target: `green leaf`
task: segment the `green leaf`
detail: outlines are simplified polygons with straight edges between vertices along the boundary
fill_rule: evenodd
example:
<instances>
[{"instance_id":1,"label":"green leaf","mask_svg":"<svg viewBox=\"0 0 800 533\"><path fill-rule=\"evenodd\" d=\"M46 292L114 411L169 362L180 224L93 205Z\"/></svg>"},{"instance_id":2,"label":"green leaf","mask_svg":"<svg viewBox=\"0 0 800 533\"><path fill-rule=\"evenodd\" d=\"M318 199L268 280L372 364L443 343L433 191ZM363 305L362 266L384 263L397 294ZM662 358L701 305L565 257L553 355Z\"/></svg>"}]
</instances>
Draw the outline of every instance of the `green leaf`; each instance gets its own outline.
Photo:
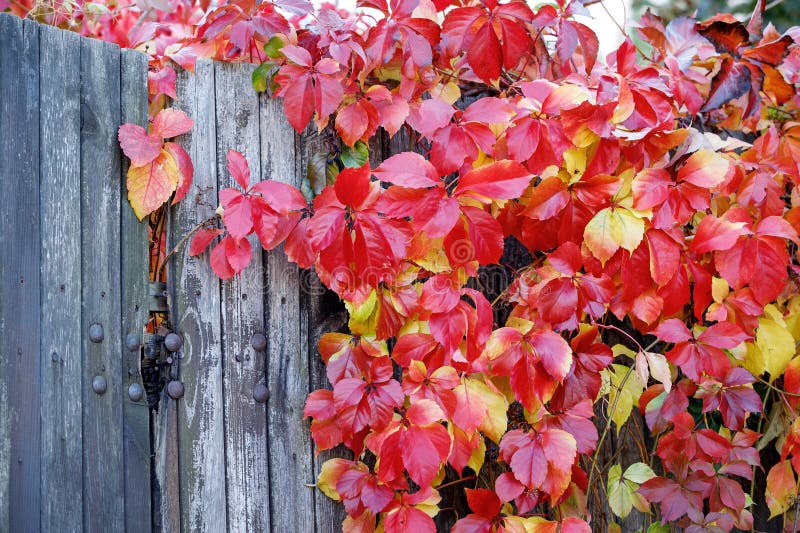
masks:
<instances>
[{"instance_id":1,"label":"green leaf","mask_svg":"<svg viewBox=\"0 0 800 533\"><path fill-rule=\"evenodd\" d=\"M345 167L356 168L362 167L367 162L369 155L368 145L362 141L357 141L353 147L345 147L342 151L340 155L341 160Z\"/></svg>"},{"instance_id":2,"label":"green leaf","mask_svg":"<svg viewBox=\"0 0 800 533\"><path fill-rule=\"evenodd\" d=\"M253 88L258 92L262 92L266 91L271 81L272 76L277 69L277 65L270 62L264 62L253 71L251 76Z\"/></svg>"},{"instance_id":3,"label":"green leaf","mask_svg":"<svg viewBox=\"0 0 800 533\"><path fill-rule=\"evenodd\" d=\"M640 462L631 465L627 468L624 474L624 478L637 484L641 484L656 476L654 472L647 464Z\"/></svg>"},{"instance_id":4,"label":"green leaf","mask_svg":"<svg viewBox=\"0 0 800 533\"><path fill-rule=\"evenodd\" d=\"M659 522L655 522L648 527L647 533L669 533L671 525L667 524L663 524Z\"/></svg>"},{"instance_id":5,"label":"green leaf","mask_svg":"<svg viewBox=\"0 0 800 533\"><path fill-rule=\"evenodd\" d=\"M326 175L328 160L328 152L314 152L309 158L306 176L301 185L301 191L307 200L311 201L323 190L327 183Z\"/></svg>"},{"instance_id":6,"label":"green leaf","mask_svg":"<svg viewBox=\"0 0 800 533\"><path fill-rule=\"evenodd\" d=\"M614 464L609 471L607 490L609 506L614 514L620 518L624 518L629 514L633 507L633 495L635 488L632 490L630 485L620 478L621 468L619 464Z\"/></svg>"},{"instance_id":7,"label":"green leaf","mask_svg":"<svg viewBox=\"0 0 800 533\"><path fill-rule=\"evenodd\" d=\"M273 59L279 58L283 55L281 50L285 44L283 40L276 35L271 38L264 46L264 50L267 56Z\"/></svg>"},{"instance_id":8,"label":"green leaf","mask_svg":"<svg viewBox=\"0 0 800 533\"><path fill-rule=\"evenodd\" d=\"M612 465L609 469L607 487L609 504L616 517L625 518L634 507L641 512L648 513L650 509L650 505L644 497L637 492L640 484L656 476L647 464L639 462L631 465L626 469L624 475L619 464Z\"/></svg>"}]
</instances>

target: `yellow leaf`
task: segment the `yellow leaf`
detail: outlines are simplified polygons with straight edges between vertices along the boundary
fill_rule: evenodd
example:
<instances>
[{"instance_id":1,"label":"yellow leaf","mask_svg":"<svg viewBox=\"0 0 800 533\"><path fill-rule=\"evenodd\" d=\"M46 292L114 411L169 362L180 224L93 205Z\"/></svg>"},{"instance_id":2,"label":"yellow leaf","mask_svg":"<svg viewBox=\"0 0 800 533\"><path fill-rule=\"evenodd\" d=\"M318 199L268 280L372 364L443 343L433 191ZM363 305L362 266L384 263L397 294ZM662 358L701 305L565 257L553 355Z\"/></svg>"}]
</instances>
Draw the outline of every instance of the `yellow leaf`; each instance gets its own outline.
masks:
<instances>
[{"instance_id":1,"label":"yellow leaf","mask_svg":"<svg viewBox=\"0 0 800 533\"><path fill-rule=\"evenodd\" d=\"M477 428L496 443L498 443L507 430L507 417L508 403L505 397L498 392L493 390L488 386L480 378L470 377L463 381L470 394L477 394L482 398L487 408L487 415Z\"/></svg>"},{"instance_id":2,"label":"yellow leaf","mask_svg":"<svg viewBox=\"0 0 800 533\"><path fill-rule=\"evenodd\" d=\"M568 175L567 181L573 180L577 181L586 169L587 161L587 155L586 150L578 149L568 149L563 153L564 167Z\"/></svg>"},{"instance_id":3,"label":"yellow leaf","mask_svg":"<svg viewBox=\"0 0 800 533\"><path fill-rule=\"evenodd\" d=\"M346 307L350 315L348 327L353 334L358 335L368 335L375 332L375 324L377 317L376 307L377 297L376 291L373 289L365 301L359 305L355 306L349 302L345 302Z\"/></svg>"},{"instance_id":4,"label":"yellow leaf","mask_svg":"<svg viewBox=\"0 0 800 533\"><path fill-rule=\"evenodd\" d=\"M598 212L587 225L584 231L584 238L587 246L594 256L603 264L610 259L620 247L632 252L639 246L644 235L644 220L629 210L619 207L609 207Z\"/></svg>"},{"instance_id":5,"label":"yellow leaf","mask_svg":"<svg viewBox=\"0 0 800 533\"><path fill-rule=\"evenodd\" d=\"M756 336L755 348L760 352L759 361L763 361L763 369L758 365L757 370L769 372L769 381L771 382L782 374L790 361L796 353L795 342L790 332L781 324L770 318L760 318ZM746 361L746 367L751 354L749 349Z\"/></svg>"},{"instance_id":6,"label":"yellow leaf","mask_svg":"<svg viewBox=\"0 0 800 533\"><path fill-rule=\"evenodd\" d=\"M622 426L628 419L632 409L638 400L642 393L644 388L636 374L628 366L617 364L613 364L611 368L603 371L609 376L610 386L607 415L615 422L618 435Z\"/></svg>"},{"instance_id":7,"label":"yellow leaf","mask_svg":"<svg viewBox=\"0 0 800 533\"><path fill-rule=\"evenodd\" d=\"M714 302L721 303L728 296L729 292L729 286L727 281L721 278L717 277L712 277L712 295Z\"/></svg>"},{"instance_id":8,"label":"yellow leaf","mask_svg":"<svg viewBox=\"0 0 800 533\"><path fill-rule=\"evenodd\" d=\"M157 158L148 164L141 166L131 166L128 171L127 178L128 199L137 217L140 221L167 201L178 186L180 175L176 160L166 149L162 149Z\"/></svg>"},{"instance_id":9,"label":"yellow leaf","mask_svg":"<svg viewBox=\"0 0 800 533\"><path fill-rule=\"evenodd\" d=\"M788 329L792 334L796 341L800 340L800 295L794 295L787 303L786 307L788 311L788 315L784 319Z\"/></svg>"},{"instance_id":10,"label":"yellow leaf","mask_svg":"<svg viewBox=\"0 0 800 533\"><path fill-rule=\"evenodd\" d=\"M467 465L475 472L479 472L482 467L485 460L486 450L486 446L484 438L480 436L479 441L479 445L475 449L469 459Z\"/></svg>"},{"instance_id":11,"label":"yellow leaf","mask_svg":"<svg viewBox=\"0 0 800 533\"><path fill-rule=\"evenodd\" d=\"M352 461L339 458L335 458L325 461L322 466L318 478L317 486L325 495L334 500L338 501L341 498L335 488L336 483L344 472L352 466Z\"/></svg>"},{"instance_id":12,"label":"yellow leaf","mask_svg":"<svg viewBox=\"0 0 800 533\"><path fill-rule=\"evenodd\" d=\"M430 92L432 97L440 99L452 105L461 98L461 91L459 86L455 81L451 81L445 84L440 84L432 88Z\"/></svg>"}]
</instances>

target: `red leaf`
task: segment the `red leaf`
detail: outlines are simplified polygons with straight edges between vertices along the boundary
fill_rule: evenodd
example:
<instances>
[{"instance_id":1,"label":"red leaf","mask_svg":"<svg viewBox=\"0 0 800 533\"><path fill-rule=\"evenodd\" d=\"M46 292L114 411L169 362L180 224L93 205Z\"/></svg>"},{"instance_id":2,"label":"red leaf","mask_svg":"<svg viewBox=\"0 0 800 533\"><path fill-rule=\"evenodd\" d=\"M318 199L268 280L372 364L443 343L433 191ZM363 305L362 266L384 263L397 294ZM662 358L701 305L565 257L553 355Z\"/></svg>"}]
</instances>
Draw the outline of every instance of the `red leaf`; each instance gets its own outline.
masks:
<instances>
[{"instance_id":1,"label":"red leaf","mask_svg":"<svg viewBox=\"0 0 800 533\"><path fill-rule=\"evenodd\" d=\"M250 197L233 188L226 188L219 192L220 201L224 210L223 216L223 220L228 230L234 237L241 238L249 235L253 228L253 212Z\"/></svg>"},{"instance_id":2,"label":"red leaf","mask_svg":"<svg viewBox=\"0 0 800 533\"><path fill-rule=\"evenodd\" d=\"M172 203L174 205L183 200L188 192L192 184L194 168L190 157L183 147L173 142L168 142L163 146L173 157L177 164L180 177L180 181L173 198Z\"/></svg>"},{"instance_id":3,"label":"red leaf","mask_svg":"<svg viewBox=\"0 0 800 533\"><path fill-rule=\"evenodd\" d=\"M409 532L420 533L436 533L436 528L435 523L429 516L419 509L412 507L401 506L395 511L387 513L384 524L386 533L405 533Z\"/></svg>"},{"instance_id":4,"label":"red leaf","mask_svg":"<svg viewBox=\"0 0 800 533\"><path fill-rule=\"evenodd\" d=\"M465 489L467 501L471 510L476 514L483 517L490 518L497 516L500 512L501 503L497 496L493 491L486 489Z\"/></svg>"},{"instance_id":5,"label":"red leaf","mask_svg":"<svg viewBox=\"0 0 800 533\"><path fill-rule=\"evenodd\" d=\"M732 222L724 218L718 218L713 215L707 215L698 223L696 234L689 248L692 252L700 254L710 251L715 251L726 250L732 247L745 232L743 222Z\"/></svg>"},{"instance_id":6,"label":"red leaf","mask_svg":"<svg viewBox=\"0 0 800 533\"><path fill-rule=\"evenodd\" d=\"M470 66L478 77L488 83L498 78L502 72L503 54L499 39L492 26L491 20L487 20L478 30L473 38L467 50L467 59Z\"/></svg>"},{"instance_id":7,"label":"red leaf","mask_svg":"<svg viewBox=\"0 0 800 533\"><path fill-rule=\"evenodd\" d=\"M567 375L572 365L572 351L569 345L561 336L550 330L540 330L527 337L531 345L540 359L546 371L552 378L558 381L562 381Z\"/></svg>"},{"instance_id":8,"label":"red leaf","mask_svg":"<svg viewBox=\"0 0 800 533\"><path fill-rule=\"evenodd\" d=\"M177 101L176 86L176 74L174 69L168 65L148 72L148 93L151 98L156 97L162 94L166 95Z\"/></svg>"},{"instance_id":9,"label":"red leaf","mask_svg":"<svg viewBox=\"0 0 800 533\"><path fill-rule=\"evenodd\" d=\"M495 218L482 209L465 205L461 210L467 222L467 228L469 239L474 251L474 259L483 265L498 263L502 254L504 242L502 228Z\"/></svg>"},{"instance_id":10,"label":"red leaf","mask_svg":"<svg viewBox=\"0 0 800 533\"><path fill-rule=\"evenodd\" d=\"M334 186L337 198L342 204L357 208L361 206L369 195L371 190L370 171L369 164L366 164L359 168L346 168L340 172L336 179Z\"/></svg>"},{"instance_id":11,"label":"red leaf","mask_svg":"<svg viewBox=\"0 0 800 533\"><path fill-rule=\"evenodd\" d=\"M335 123L335 127L345 144L352 147L355 143L363 137L369 126L369 116L359 101L355 101L339 110L336 116Z\"/></svg>"},{"instance_id":12,"label":"red leaf","mask_svg":"<svg viewBox=\"0 0 800 533\"><path fill-rule=\"evenodd\" d=\"M719 108L726 103L747 93L751 88L751 77L750 72L746 65L737 62L733 59L729 57L725 57L722 61L721 67L718 73L712 81L711 87L708 98L700 111L704 112Z\"/></svg>"},{"instance_id":13,"label":"red leaf","mask_svg":"<svg viewBox=\"0 0 800 533\"><path fill-rule=\"evenodd\" d=\"M749 41L749 33L743 24L737 21L731 22L720 20L712 20L714 21L703 23L698 23L696 26L697 31L712 43L718 53L727 53L731 54L736 53L739 47Z\"/></svg>"},{"instance_id":14,"label":"red leaf","mask_svg":"<svg viewBox=\"0 0 800 533\"><path fill-rule=\"evenodd\" d=\"M153 120L152 127L153 134L165 139L175 137L181 135L190 131L193 126L193 120L184 112L180 110L172 108L166 108L159 112Z\"/></svg>"},{"instance_id":15,"label":"red leaf","mask_svg":"<svg viewBox=\"0 0 800 533\"><path fill-rule=\"evenodd\" d=\"M250 263L252 256L252 251L250 243L246 238L237 238L230 236L223 239L220 244L224 243L227 262L235 273L239 273Z\"/></svg>"},{"instance_id":16,"label":"red leaf","mask_svg":"<svg viewBox=\"0 0 800 533\"><path fill-rule=\"evenodd\" d=\"M189 248L189 256L196 256L204 252L214 238L222 234L222 230L218 229L213 229L201 228L194 236L191 241Z\"/></svg>"},{"instance_id":17,"label":"red leaf","mask_svg":"<svg viewBox=\"0 0 800 533\"><path fill-rule=\"evenodd\" d=\"M421 155L411 152L404 152L392 156L382 162L383 163L371 172L381 181L409 188L416 188L439 187L442 183L434 166Z\"/></svg>"},{"instance_id":18,"label":"red leaf","mask_svg":"<svg viewBox=\"0 0 800 533\"><path fill-rule=\"evenodd\" d=\"M210 258L210 263L213 270L218 277L222 279L229 279L233 277L235 273L228 261L225 250L225 246L221 240L212 250Z\"/></svg>"},{"instance_id":19,"label":"red leaf","mask_svg":"<svg viewBox=\"0 0 800 533\"><path fill-rule=\"evenodd\" d=\"M239 152L230 148L227 154L227 167L233 179L239 184L242 189L246 191L249 189L250 171L249 165L245 157Z\"/></svg>"},{"instance_id":20,"label":"red leaf","mask_svg":"<svg viewBox=\"0 0 800 533\"><path fill-rule=\"evenodd\" d=\"M673 343L688 341L692 337L691 333L686 326L680 319L672 318L661 323L652 333L661 339Z\"/></svg>"},{"instance_id":21,"label":"red leaf","mask_svg":"<svg viewBox=\"0 0 800 533\"><path fill-rule=\"evenodd\" d=\"M291 72L285 65L280 72L285 73L291 80L282 93L284 109L287 119L290 124L298 133L302 132L310 120L314 112L315 104L314 87L311 76L308 72Z\"/></svg>"},{"instance_id":22,"label":"red leaf","mask_svg":"<svg viewBox=\"0 0 800 533\"><path fill-rule=\"evenodd\" d=\"M260 194L269 207L278 214L286 215L292 212L298 212L308 207L307 201L300 191L294 186L274 180L264 180L253 185L252 190Z\"/></svg>"},{"instance_id":23,"label":"red leaf","mask_svg":"<svg viewBox=\"0 0 800 533\"><path fill-rule=\"evenodd\" d=\"M132 166L142 166L147 164L156 159L161 151L162 141L158 135L152 134L148 134L144 128L135 124L124 124L120 126L118 136L121 147L126 156L131 160Z\"/></svg>"},{"instance_id":24,"label":"red leaf","mask_svg":"<svg viewBox=\"0 0 800 533\"><path fill-rule=\"evenodd\" d=\"M530 183L533 177L525 167L517 162L509 160L501 160L468 172L460 178L457 186L454 192L454 196L461 196L468 195L480 200L491 199L495 200L516 198L520 196Z\"/></svg>"}]
</instances>

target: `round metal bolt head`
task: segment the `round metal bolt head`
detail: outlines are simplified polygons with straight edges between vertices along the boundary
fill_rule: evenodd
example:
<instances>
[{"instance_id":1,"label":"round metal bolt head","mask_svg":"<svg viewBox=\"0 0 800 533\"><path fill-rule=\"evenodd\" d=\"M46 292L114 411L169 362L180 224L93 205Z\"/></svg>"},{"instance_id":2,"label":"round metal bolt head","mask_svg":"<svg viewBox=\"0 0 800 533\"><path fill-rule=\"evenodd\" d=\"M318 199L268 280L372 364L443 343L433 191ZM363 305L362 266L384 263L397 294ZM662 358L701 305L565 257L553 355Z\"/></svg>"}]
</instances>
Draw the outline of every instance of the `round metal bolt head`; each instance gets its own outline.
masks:
<instances>
[{"instance_id":1,"label":"round metal bolt head","mask_svg":"<svg viewBox=\"0 0 800 533\"><path fill-rule=\"evenodd\" d=\"M260 333L255 333L251 338L251 345L253 349L259 352L266 350L267 344L267 340L264 334Z\"/></svg>"},{"instance_id":2,"label":"round metal bolt head","mask_svg":"<svg viewBox=\"0 0 800 533\"><path fill-rule=\"evenodd\" d=\"M125 345L128 350L132 352L138 350L141 345L140 340L138 335L134 333L131 333L126 336L125 341Z\"/></svg>"},{"instance_id":3,"label":"round metal bolt head","mask_svg":"<svg viewBox=\"0 0 800 533\"><path fill-rule=\"evenodd\" d=\"M92 343L99 343L103 341L104 337L104 331L102 325L98 323L95 323L90 326L89 331L89 337Z\"/></svg>"},{"instance_id":4,"label":"round metal bolt head","mask_svg":"<svg viewBox=\"0 0 800 533\"><path fill-rule=\"evenodd\" d=\"M93 390L96 394L100 395L104 394L107 390L107 381L105 377L100 375L98 375L93 378L92 385Z\"/></svg>"},{"instance_id":5,"label":"round metal bolt head","mask_svg":"<svg viewBox=\"0 0 800 533\"><path fill-rule=\"evenodd\" d=\"M270 395L267 388L264 383L259 383L254 387L253 392L253 397L256 402L260 403L264 403L268 400Z\"/></svg>"},{"instance_id":6,"label":"round metal bolt head","mask_svg":"<svg viewBox=\"0 0 800 533\"><path fill-rule=\"evenodd\" d=\"M182 398L185 391L183 383L177 380L172 380L167 385L167 393L171 398L176 400Z\"/></svg>"},{"instance_id":7,"label":"round metal bolt head","mask_svg":"<svg viewBox=\"0 0 800 533\"><path fill-rule=\"evenodd\" d=\"M144 392L142 386L138 383L132 383L129 387L128 392L129 397L134 403L139 401L143 398Z\"/></svg>"},{"instance_id":8,"label":"round metal bolt head","mask_svg":"<svg viewBox=\"0 0 800 533\"><path fill-rule=\"evenodd\" d=\"M175 333L170 333L166 335L164 340L164 344L167 349L172 352L175 352L179 350L183 344L183 340L181 336Z\"/></svg>"}]
</instances>

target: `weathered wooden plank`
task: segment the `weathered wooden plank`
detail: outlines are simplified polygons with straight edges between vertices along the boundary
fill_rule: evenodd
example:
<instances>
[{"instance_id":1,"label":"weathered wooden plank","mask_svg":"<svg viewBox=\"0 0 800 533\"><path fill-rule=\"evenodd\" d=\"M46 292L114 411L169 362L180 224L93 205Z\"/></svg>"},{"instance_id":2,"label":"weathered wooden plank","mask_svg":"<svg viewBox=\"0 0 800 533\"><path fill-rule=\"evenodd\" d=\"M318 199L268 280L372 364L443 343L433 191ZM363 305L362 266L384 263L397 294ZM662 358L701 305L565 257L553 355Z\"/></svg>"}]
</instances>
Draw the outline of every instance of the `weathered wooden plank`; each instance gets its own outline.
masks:
<instances>
[{"instance_id":1,"label":"weathered wooden plank","mask_svg":"<svg viewBox=\"0 0 800 533\"><path fill-rule=\"evenodd\" d=\"M176 329L184 338L180 363L180 377L185 387L185 395L178 403L181 505L183 529L193 531L224 531L226 527L225 449L220 308L220 283L210 267L207 255L192 259L185 248L170 266L170 292L173 296L171 312ZM214 64L207 60L199 60L193 73L183 72L179 73L177 107L196 119L192 131L178 140L194 160L195 178L186 199L174 208L171 220L170 239L172 248L199 223L213 216L217 200L217 178Z\"/></svg>"},{"instance_id":2,"label":"weathered wooden plank","mask_svg":"<svg viewBox=\"0 0 800 533\"><path fill-rule=\"evenodd\" d=\"M165 389L161 395L158 410L154 417L153 430L153 445L155 480L152 493L154 512L154 531L169 533L181 531L179 470L177 405L175 401L168 397Z\"/></svg>"},{"instance_id":3,"label":"weathered wooden plank","mask_svg":"<svg viewBox=\"0 0 800 533\"><path fill-rule=\"evenodd\" d=\"M120 53L117 45L85 38L81 43L81 194L82 260L83 418L83 472L84 488L83 507L84 527L91 531L120 531L124 529L124 500L122 418L122 360L120 288L120 189L121 160L116 137L120 119ZM103 341L93 343L89 337L90 328L99 324L103 329ZM92 385L96 378L106 380L106 391L102 394L94 393Z\"/></svg>"},{"instance_id":4,"label":"weathered wooden plank","mask_svg":"<svg viewBox=\"0 0 800 533\"><path fill-rule=\"evenodd\" d=\"M123 391L123 427L125 503L125 528L127 532L143 532L151 530L150 435L150 415L145 396L137 402L132 401L128 393L129 387L134 384L142 386L139 370L140 349L128 350L125 340L129 334L141 339L144 326L148 318L147 300L149 279L148 230L146 222L139 222L126 198L126 175L129 162L124 158L119 184L121 200L120 210L122 238L121 243L122 331ZM121 123L134 123L147 126L147 57L143 54L129 50L121 50Z\"/></svg>"},{"instance_id":5,"label":"weathered wooden plank","mask_svg":"<svg viewBox=\"0 0 800 533\"><path fill-rule=\"evenodd\" d=\"M281 247L266 254L266 293L267 387L270 392L267 414L269 432L270 494L273 529L280 531L315 531L314 512L298 513L297 509L314 509L314 493L305 485L315 483L313 449L308 424L303 421L303 409L309 386L308 336L302 334L308 327L303 321L299 270L295 264L290 264ZM261 178L289 183L299 187L302 178L296 170L294 131L286 120L280 100L261 99Z\"/></svg>"},{"instance_id":6,"label":"weathered wooden plank","mask_svg":"<svg viewBox=\"0 0 800 533\"><path fill-rule=\"evenodd\" d=\"M39 378L40 330L40 249L38 243L40 237L39 202L39 51L38 26L34 23L5 15L0 17L0 132L5 132L0 147L0 188L4 199L1 218L4 229L0 241L3 257L0 275L2 279L2 303L0 307L1 338L0 357L4 364L5 390L1 454L4 465L0 529L11 531L38 531L40 527L40 382Z\"/></svg>"},{"instance_id":7,"label":"weathered wooden plank","mask_svg":"<svg viewBox=\"0 0 800 533\"><path fill-rule=\"evenodd\" d=\"M255 351L249 342L254 333L264 333L264 274L261 248L253 238L253 258L249 267L239 276L222 284L223 385L225 393L226 473L228 493L228 525L230 531L267 531L270 526L269 485L266 413L264 404L255 403L252 393L254 386L265 377L264 353ZM217 165L219 187L238 187L226 169L226 155L230 147L242 152L249 162L253 181L258 181L260 174L259 139L259 102L257 94L249 87L252 66L229 64L216 64Z\"/></svg>"},{"instance_id":8,"label":"weathered wooden plank","mask_svg":"<svg viewBox=\"0 0 800 533\"><path fill-rule=\"evenodd\" d=\"M309 389L331 388L326 376L325 367L317 348L318 339L327 331L346 331L347 317L342 304L336 295L326 290L312 269L302 272L302 283L305 331L310 377ZM340 530L342 522L346 516L343 505L328 498L316 488L313 492L316 532L322 533ZM301 134L296 136L296 169L298 182L306 175L309 159L317 152L325 150L324 141L313 126ZM322 452L314 457L314 482L325 460L336 457L349 456L343 446L336 449Z\"/></svg>"},{"instance_id":9,"label":"weathered wooden plank","mask_svg":"<svg viewBox=\"0 0 800 533\"><path fill-rule=\"evenodd\" d=\"M45 531L79 531L82 527L82 508L74 503L82 499L82 444L79 436L82 430L81 283L81 233L80 92L80 38L77 34L42 25L40 29L41 71L47 73L47 82L41 85L40 105L41 151L40 167L41 185L41 246L42 268L41 345L42 407L41 411L42 445L41 528Z\"/></svg>"}]
</instances>

